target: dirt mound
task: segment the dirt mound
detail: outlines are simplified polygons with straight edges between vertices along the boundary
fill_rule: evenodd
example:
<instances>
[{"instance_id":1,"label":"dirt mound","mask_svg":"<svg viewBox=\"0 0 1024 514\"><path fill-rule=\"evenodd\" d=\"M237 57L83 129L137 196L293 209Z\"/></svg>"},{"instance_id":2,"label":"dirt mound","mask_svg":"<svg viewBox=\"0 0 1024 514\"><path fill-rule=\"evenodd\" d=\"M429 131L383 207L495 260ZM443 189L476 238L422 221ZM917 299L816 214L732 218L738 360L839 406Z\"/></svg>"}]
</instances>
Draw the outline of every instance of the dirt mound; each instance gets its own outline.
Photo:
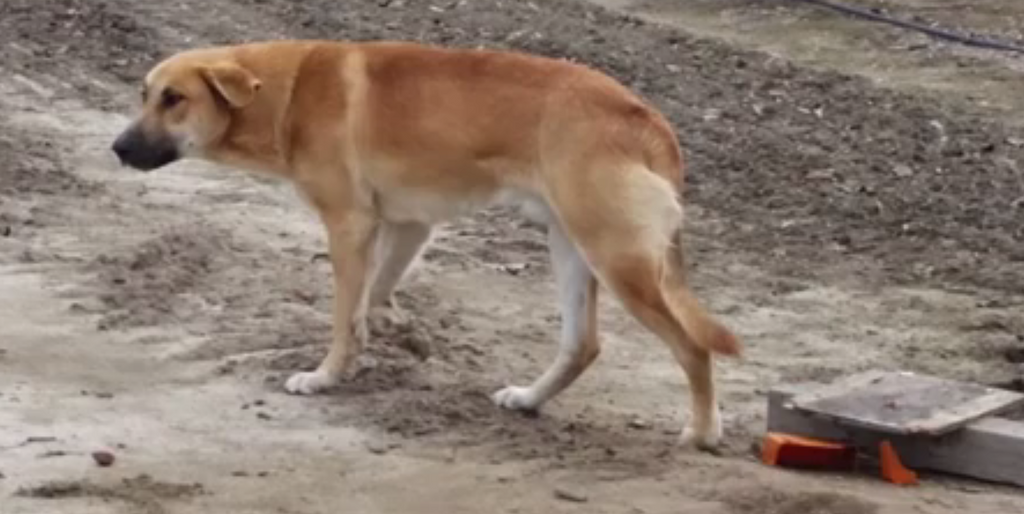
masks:
<instances>
[{"instance_id":1,"label":"dirt mound","mask_svg":"<svg viewBox=\"0 0 1024 514\"><path fill-rule=\"evenodd\" d=\"M54 500L72 498L95 498L107 501L117 501L125 503L132 514L162 514L168 511L162 504L167 501L183 500L205 493L202 484L178 484L159 481L145 474L131 478L127 478L115 485L102 485L84 481L57 481L20 489L14 493L18 496Z\"/></svg>"},{"instance_id":2,"label":"dirt mound","mask_svg":"<svg viewBox=\"0 0 1024 514\"><path fill-rule=\"evenodd\" d=\"M56 150L56 144L38 135L27 134L23 132L0 126L0 184L0 202L9 201L21 196L32 195L54 196L59 195L86 196L100 191L103 186L97 183L85 180L70 172Z\"/></svg>"},{"instance_id":3,"label":"dirt mound","mask_svg":"<svg viewBox=\"0 0 1024 514\"><path fill-rule=\"evenodd\" d=\"M99 255L93 265L104 293L99 295L104 314L98 326L104 330L152 325L163 322L187 320L189 315L203 306L189 303L190 297L209 275L224 266L223 261L230 249L230 234L211 227L190 226L171 229L152 239L143 242L122 255Z\"/></svg>"},{"instance_id":4,"label":"dirt mound","mask_svg":"<svg viewBox=\"0 0 1024 514\"><path fill-rule=\"evenodd\" d=\"M800 492L784 491L768 487L755 487L747 489L732 490L719 498L728 508L730 512L738 514L873 514L878 511L878 504L850 495L831 492Z\"/></svg>"},{"instance_id":5,"label":"dirt mound","mask_svg":"<svg viewBox=\"0 0 1024 514\"><path fill-rule=\"evenodd\" d=\"M94 82L78 78L98 71L115 79L130 82L138 80L159 53L159 39L153 31L142 25L115 2L83 0L56 0L47 4L44 10L34 0L9 0L0 4L0 32L8 43L0 46L0 59L8 70L29 74L46 73L56 69L62 70L61 78L74 82L76 86L94 94L107 93ZM132 99L120 99L116 104L121 104Z\"/></svg>"}]
</instances>

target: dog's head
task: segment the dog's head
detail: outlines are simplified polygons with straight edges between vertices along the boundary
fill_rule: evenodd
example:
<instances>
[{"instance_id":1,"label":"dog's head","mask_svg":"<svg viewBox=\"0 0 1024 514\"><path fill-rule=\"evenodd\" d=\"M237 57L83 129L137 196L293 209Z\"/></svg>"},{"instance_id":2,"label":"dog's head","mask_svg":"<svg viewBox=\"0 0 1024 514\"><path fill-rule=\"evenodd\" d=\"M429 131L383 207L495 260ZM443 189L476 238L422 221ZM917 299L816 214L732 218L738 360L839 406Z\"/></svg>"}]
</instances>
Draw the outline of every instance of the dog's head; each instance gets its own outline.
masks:
<instances>
[{"instance_id":1,"label":"dog's head","mask_svg":"<svg viewBox=\"0 0 1024 514\"><path fill-rule=\"evenodd\" d=\"M201 157L223 137L229 126L234 110L243 109L253 101L261 86L260 80L229 56L220 52L200 51L175 55L153 68L146 77L143 87L141 113L119 136L111 147L123 164L144 171L154 170L184 157Z\"/></svg>"}]
</instances>

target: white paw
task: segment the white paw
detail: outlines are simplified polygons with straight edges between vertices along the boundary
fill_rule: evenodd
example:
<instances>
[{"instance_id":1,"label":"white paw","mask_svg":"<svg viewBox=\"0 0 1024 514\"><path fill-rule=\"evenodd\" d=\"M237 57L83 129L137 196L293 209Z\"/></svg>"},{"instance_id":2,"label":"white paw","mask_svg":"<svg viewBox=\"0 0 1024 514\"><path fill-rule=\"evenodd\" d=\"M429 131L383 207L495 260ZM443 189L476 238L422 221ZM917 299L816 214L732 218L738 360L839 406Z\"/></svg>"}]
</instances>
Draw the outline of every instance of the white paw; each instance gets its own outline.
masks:
<instances>
[{"instance_id":1,"label":"white paw","mask_svg":"<svg viewBox=\"0 0 1024 514\"><path fill-rule=\"evenodd\" d=\"M722 429L719 417L716 413L713 417L710 423L696 423L692 422L683 430L680 440L680 445L693 447L705 451L712 451L716 450L722 438Z\"/></svg>"},{"instance_id":2,"label":"white paw","mask_svg":"<svg viewBox=\"0 0 1024 514\"><path fill-rule=\"evenodd\" d=\"M337 384L338 379L325 372L318 371L312 372L302 372L292 375L285 384L285 388L290 394L305 395L312 395L323 391Z\"/></svg>"},{"instance_id":3,"label":"white paw","mask_svg":"<svg viewBox=\"0 0 1024 514\"><path fill-rule=\"evenodd\" d=\"M525 387L509 386L498 391L492 395L492 399L497 406L510 410L531 411L535 411L539 406L537 399L530 389Z\"/></svg>"}]
</instances>

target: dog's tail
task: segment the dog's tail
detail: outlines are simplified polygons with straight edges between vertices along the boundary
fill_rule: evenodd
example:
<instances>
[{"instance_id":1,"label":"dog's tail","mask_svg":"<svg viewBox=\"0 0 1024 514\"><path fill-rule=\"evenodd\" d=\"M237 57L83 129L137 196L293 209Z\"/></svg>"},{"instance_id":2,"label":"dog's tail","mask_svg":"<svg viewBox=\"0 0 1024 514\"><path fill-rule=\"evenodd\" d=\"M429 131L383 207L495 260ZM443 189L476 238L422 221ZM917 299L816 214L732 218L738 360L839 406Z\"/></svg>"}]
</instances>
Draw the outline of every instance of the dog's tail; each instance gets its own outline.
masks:
<instances>
[{"instance_id":1,"label":"dog's tail","mask_svg":"<svg viewBox=\"0 0 1024 514\"><path fill-rule=\"evenodd\" d=\"M683 253L682 236L683 229L680 227L675 230L666 258L667 273L663 290L672 311L693 343L706 350L725 355L738 356L742 351L742 346L734 334L710 315L693 295L686 284L685 275L685 262Z\"/></svg>"}]
</instances>

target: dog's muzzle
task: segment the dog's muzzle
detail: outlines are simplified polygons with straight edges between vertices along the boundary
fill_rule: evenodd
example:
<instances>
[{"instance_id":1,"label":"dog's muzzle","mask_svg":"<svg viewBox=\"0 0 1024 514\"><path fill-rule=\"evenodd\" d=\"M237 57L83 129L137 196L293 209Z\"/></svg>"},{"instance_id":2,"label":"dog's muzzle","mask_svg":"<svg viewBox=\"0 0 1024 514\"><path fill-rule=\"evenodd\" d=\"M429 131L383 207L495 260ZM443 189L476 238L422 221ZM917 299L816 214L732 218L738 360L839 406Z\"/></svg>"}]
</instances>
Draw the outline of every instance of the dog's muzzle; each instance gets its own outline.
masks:
<instances>
[{"instance_id":1,"label":"dog's muzzle","mask_svg":"<svg viewBox=\"0 0 1024 514\"><path fill-rule=\"evenodd\" d=\"M118 157L122 164L143 171L150 171L166 165L179 159L180 155L175 142L168 137L150 137L136 125L132 125L116 138L112 146L112 150Z\"/></svg>"}]
</instances>

